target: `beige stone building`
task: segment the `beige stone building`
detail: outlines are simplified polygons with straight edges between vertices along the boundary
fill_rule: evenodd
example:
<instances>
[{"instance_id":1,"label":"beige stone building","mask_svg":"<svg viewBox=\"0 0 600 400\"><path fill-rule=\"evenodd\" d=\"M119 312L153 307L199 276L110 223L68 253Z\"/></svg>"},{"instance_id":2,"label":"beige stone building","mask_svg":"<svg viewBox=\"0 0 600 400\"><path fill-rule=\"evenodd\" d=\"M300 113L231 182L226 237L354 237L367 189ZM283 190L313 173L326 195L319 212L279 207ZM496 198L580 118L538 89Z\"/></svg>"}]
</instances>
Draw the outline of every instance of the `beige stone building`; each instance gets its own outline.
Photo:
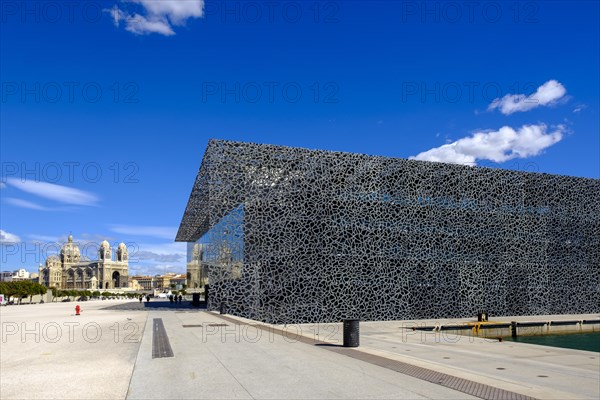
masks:
<instances>
[{"instance_id":1,"label":"beige stone building","mask_svg":"<svg viewBox=\"0 0 600 400\"><path fill-rule=\"evenodd\" d=\"M133 279L131 276L128 283L130 289L134 291L137 291L144 290L144 287L139 283L137 279Z\"/></svg>"},{"instance_id":2,"label":"beige stone building","mask_svg":"<svg viewBox=\"0 0 600 400\"><path fill-rule=\"evenodd\" d=\"M73 237L69 234L68 241L62 247L59 256L50 256L46 259L45 266L39 266L39 282L48 287L56 287L60 289L85 289L90 290L128 288L128 251L124 242L118 245L114 259L112 253L112 249L109 243L105 240L98 246L98 260L88 260L81 255L79 247L73 241Z\"/></svg>"},{"instance_id":3,"label":"beige stone building","mask_svg":"<svg viewBox=\"0 0 600 400\"><path fill-rule=\"evenodd\" d=\"M182 288L185 284L187 287L187 279L185 274L176 274L170 278L170 285L181 286Z\"/></svg>"},{"instance_id":4,"label":"beige stone building","mask_svg":"<svg viewBox=\"0 0 600 400\"><path fill-rule=\"evenodd\" d=\"M186 285L187 283L186 276L182 274L171 273L167 273L163 275L147 276L138 275L130 277L130 281L134 281L141 289L146 290L156 289L161 290L170 289L172 285Z\"/></svg>"},{"instance_id":5,"label":"beige stone building","mask_svg":"<svg viewBox=\"0 0 600 400\"><path fill-rule=\"evenodd\" d=\"M130 278L136 281L137 281L138 285L144 290L148 290L155 289L156 287L157 282L154 276L149 276L135 275L137 276L133 276Z\"/></svg>"}]
</instances>

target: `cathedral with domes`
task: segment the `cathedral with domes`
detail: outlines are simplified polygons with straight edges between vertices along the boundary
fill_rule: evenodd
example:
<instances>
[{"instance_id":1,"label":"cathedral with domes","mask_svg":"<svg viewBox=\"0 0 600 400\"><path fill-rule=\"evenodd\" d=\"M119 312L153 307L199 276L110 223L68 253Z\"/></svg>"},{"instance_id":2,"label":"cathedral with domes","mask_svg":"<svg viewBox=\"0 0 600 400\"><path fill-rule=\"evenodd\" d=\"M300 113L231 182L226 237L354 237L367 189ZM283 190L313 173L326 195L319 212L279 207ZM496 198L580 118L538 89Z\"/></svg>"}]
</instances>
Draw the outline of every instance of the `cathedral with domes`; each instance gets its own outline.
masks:
<instances>
[{"instance_id":1,"label":"cathedral with domes","mask_svg":"<svg viewBox=\"0 0 600 400\"><path fill-rule=\"evenodd\" d=\"M47 287L55 287L59 289L73 289L88 290L128 288L128 251L126 246L122 241L118 246L113 260L113 250L106 239L99 246L97 252L98 260L89 260L82 256L78 245L73 242L73 237L69 234L68 241L61 246L60 254L47 257L45 265L39 267L39 282Z\"/></svg>"}]
</instances>

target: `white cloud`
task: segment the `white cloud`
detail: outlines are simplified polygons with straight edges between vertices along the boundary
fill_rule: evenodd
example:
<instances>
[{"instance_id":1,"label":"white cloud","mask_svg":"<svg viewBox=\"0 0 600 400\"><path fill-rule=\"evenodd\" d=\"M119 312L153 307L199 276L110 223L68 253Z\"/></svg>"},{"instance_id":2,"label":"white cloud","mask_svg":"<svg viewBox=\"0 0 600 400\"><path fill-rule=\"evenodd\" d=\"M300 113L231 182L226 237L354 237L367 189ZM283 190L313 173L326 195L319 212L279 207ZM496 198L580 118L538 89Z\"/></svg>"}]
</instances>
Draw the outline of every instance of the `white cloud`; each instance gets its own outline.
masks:
<instances>
[{"instance_id":1,"label":"white cloud","mask_svg":"<svg viewBox=\"0 0 600 400\"><path fill-rule=\"evenodd\" d=\"M539 87L536 92L530 95L518 94L508 94L501 98L497 98L488 106L488 110L492 110L498 108L502 114L508 115L517 112L522 112L531 110L540 106L549 106L554 104L566 94L566 89L562 84L555 80L549 80Z\"/></svg>"},{"instance_id":2,"label":"white cloud","mask_svg":"<svg viewBox=\"0 0 600 400\"><path fill-rule=\"evenodd\" d=\"M110 10L105 10L112 14L113 20L116 26L119 26L122 20L126 30L135 34L140 35L155 33L161 34L167 36L175 35L172 25L179 26L184 25L189 18L200 18L203 16L204 0L129 0L130 5L137 5L140 12L130 12L121 8L116 5Z\"/></svg>"},{"instance_id":3,"label":"white cloud","mask_svg":"<svg viewBox=\"0 0 600 400\"><path fill-rule=\"evenodd\" d=\"M3 200L7 203L18 207L30 209L42 211L49 211L50 209L33 202L27 200L16 198L9 197L11 198L6 198Z\"/></svg>"},{"instance_id":4,"label":"white cloud","mask_svg":"<svg viewBox=\"0 0 600 400\"><path fill-rule=\"evenodd\" d=\"M576 108L573 109L573 113L578 113L582 111L583 109L587 108L587 105L583 104L580 104L574 107Z\"/></svg>"},{"instance_id":5,"label":"white cloud","mask_svg":"<svg viewBox=\"0 0 600 400\"><path fill-rule=\"evenodd\" d=\"M135 275L152 276L156 275L160 275L168 273L172 273L185 274L186 272L185 266L181 265L160 264L158 265L132 265L129 266L129 274L130 278Z\"/></svg>"},{"instance_id":6,"label":"white cloud","mask_svg":"<svg viewBox=\"0 0 600 400\"><path fill-rule=\"evenodd\" d=\"M134 3L138 3L142 5L150 15L157 16L166 16L174 25L183 25L188 18L199 18L203 16L204 0L133 0Z\"/></svg>"},{"instance_id":7,"label":"white cloud","mask_svg":"<svg viewBox=\"0 0 600 400\"><path fill-rule=\"evenodd\" d=\"M7 187L5 183L4 182L0 182L0 189L3 189Z\"/></svg>"},{"instance_id":8,"label":"white cloud","mask_svg":"<svg viewBox=\"0 0 600 400\"><path fill-rule=\"evenodd\" d=\"M111 231L122 234L136 236L146 236L164 239L174 240L175 236L176 236L177 228L173 227L149 226L135 226L115 225L110 228Z\"/></svg>"},{"instance_id":9,"label":"white cloud","mask_svg":"<svg viewBox=\"0 0 600 400\"><path fill-rule=\"evenodd\" d=\"M5 244L9 244L20 243L21 239L16 235L5 231L0 229L0 244L4 245Z\"/></svg>"},{"instance_id":10,"label":"white cloud","mask_svg":"<svg viewBox=\"0 0 600 400\"><path fill-rule=\"evenodd\" d=\"M130 258L136 258L139 260L152 260L160 262L175 262L185 260L185 254L179 254L175 253L167 254L162 254L150 251L138 251Z\"/></svg>"},{"instance_id":11,"label":"white cloud","mask_svg":"<svg viewBox=\"0 0 600 400\"><path fill-rule=\"evenodd\" d=\"M410 158L410 159L461 164L474 165L477 160L488 160L496 162L503 162L515 158L524 158L538 155L543 150L563 139L564 126L559 126L552 132L547 132L546 124L539 125L524 125L516 131L512 127L505 126L496 131L489 131L475 132L471 136L428 150Z\"/></svg>"},{"instance_id":12,"label":"white cloud","mask_svg":"<svg viewBox=\"0 0 600 400\"><path fill-rule=\"evenodd\" d=\"M131 16L126 16L122 17L125 21L126 26L126 30L132 33L140 35L144 34L155 33L161 34L165 36L169 36L176 35L167 21L159 20L149 20L139 14L135 14Z\"/></svg>"},{"instance_id":13,"label":"white cloud","mask_svg":"<svg viewBox=\"0 0 600 400\"><path fill-rule=\"evenodd\" d=\"M184 256L187 254L187 243L170 241L166 243L139 243L139 249L146 250L161 254L180 254ZM172 236L170 239L173 240Z\"/></svg>"},{"instance_id":14,"label":"white cloud","mask_svg":"<svg viewBox=\"0 0 600 400\"><path fill-rule=\"evenodd\" d=\"M7 184L25 192L38 196L49 199L68 204L91 206L96 205L98 198L92 193L77 189L60 185L37 181L29 180L24 181L16 178L7 178ZM22 206L25 206L25 200L21 201ZM45 208L36 208L40 210ZM30 202L26 202L31 204L35 204Z\"/></svg>"},{"instance_id":15,"label":"white cloud","mask_svg":"<svg viewBox=\"0 0 600 400\"><path fill-rule=\"evenodd\" d=\"M128 244L130 265L130 270L137 271L136 273L153 275L159 273L170 272L185 273L186 268L187 250L187 244L178 242L160 243L132 243Z\"/></svg>"}]
</instances>

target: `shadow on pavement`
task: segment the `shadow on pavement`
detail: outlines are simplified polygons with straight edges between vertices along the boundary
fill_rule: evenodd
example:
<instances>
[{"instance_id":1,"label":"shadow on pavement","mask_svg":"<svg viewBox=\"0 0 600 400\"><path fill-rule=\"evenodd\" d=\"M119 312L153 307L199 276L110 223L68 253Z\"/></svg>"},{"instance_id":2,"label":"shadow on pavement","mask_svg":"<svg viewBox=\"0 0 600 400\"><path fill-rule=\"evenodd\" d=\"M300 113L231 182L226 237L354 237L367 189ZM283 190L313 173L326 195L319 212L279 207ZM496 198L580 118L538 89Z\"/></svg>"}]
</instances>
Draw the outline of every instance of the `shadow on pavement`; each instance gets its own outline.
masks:
<instances>
[{"instance_id":1,"label":"shadow on pavement","mask_svg":"<svg viewBox=\"0 0 600 400\"><path fill-rule=\"evenodd\" d=\"M193 306L192 301L184 301L181 303L170 303L169 301L157 300L152 300L149 302L129 301L119 304L101 308L103 310L128 310L151 311L157 311L200 310L206 310L206 306L202 305L199 307Z\"/></svg>"}]
</instances>

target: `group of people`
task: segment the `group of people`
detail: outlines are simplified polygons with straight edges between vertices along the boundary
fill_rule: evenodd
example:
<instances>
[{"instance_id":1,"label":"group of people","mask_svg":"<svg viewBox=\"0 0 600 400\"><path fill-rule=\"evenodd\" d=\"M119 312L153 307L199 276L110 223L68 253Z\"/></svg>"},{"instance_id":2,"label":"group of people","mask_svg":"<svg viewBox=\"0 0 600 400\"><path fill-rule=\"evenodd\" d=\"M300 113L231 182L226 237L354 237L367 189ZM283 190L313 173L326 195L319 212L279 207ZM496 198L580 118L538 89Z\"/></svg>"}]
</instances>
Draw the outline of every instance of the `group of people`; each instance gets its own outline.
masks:
<instances>
[{"instance_id":1,"label":"group of people","mask_svg":"<svg viewBox=\"0 0 600 400\"><path fill-rule=\"evenodd\" d=\"M177 300L180 304L182 301L182 295L180 294L179 296L175 295L169 295L170 304L171 303L177 303Z\"/></svg>"},{"instance_id":2,"label":"group of people","mask_svg":"<svg viewBox=\"0 0 600 400\"><path fill-rule=\"evenodd\" d=\"M183 298L181 294L179 296L170 294L172 295L169 295L169 299L170 303L178 303L176 302L182 303L182 300ZM145 297L147 302L151 301L150 300L150 295L146 295ZM141 304L144 298L144 297L143 295L139 297L139 301Z\"/></svg>"}]
</instances>

